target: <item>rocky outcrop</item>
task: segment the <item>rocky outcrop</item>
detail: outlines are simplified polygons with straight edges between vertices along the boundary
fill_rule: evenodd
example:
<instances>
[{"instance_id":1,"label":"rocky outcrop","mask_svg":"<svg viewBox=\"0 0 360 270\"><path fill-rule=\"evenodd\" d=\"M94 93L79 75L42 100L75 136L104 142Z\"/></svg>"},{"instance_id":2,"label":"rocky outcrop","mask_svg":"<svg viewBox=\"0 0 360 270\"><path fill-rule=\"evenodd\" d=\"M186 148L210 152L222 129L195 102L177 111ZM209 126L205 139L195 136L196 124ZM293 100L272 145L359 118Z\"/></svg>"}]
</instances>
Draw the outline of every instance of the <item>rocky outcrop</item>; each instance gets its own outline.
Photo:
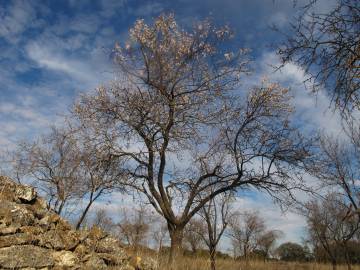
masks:
<instances>
[{"instance_id":1,"label":"rocky outcrop","mask_svg":"<svg viewBox=\"0 0 360 270\"><path fill-rule=\"evenodd\" d=\"M0 269L24 269L29 270L44 269L99 270L97 269L128 270L140 269L149 270L156 270L156 263L150 259L142 260L141 265L134 265L130 262L134 261L124 250L118 241L96 227L89 230L74 231L69 223L47 208L46 202L42 198L38 197L36 191L31 187L17 184L7 177L0 176Z\"/></svg>"}]
</instances>

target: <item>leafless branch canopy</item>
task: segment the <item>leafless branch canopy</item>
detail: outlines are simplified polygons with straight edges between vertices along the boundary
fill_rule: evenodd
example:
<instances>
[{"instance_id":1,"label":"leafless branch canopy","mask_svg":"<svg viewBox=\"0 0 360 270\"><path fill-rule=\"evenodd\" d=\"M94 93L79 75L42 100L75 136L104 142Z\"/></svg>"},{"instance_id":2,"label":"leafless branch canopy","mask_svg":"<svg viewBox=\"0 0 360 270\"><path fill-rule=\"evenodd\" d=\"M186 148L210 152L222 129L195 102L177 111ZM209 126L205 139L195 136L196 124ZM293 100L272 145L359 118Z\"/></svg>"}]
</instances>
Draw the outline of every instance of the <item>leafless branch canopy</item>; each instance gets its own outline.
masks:
<instances>
[{"instance_id":1,"label":"leafless branch canopy","mask_svg":"<svg viewBox=\"0 0 360 270\"><path fill-rule=\"evenodd\" d=\"M360 86L360 5L358 0L338 0L335 8L325 14L314 11L313 7L318 1L314 0L304 7L304 12L292 26L292 33L288 38L286 43L279 49L279 53L284 63L293 61L303 67L309 73L314 84L314 90L317 91L320 87L324 87L329 90L334 99L336 105L343 109L349 109L360 108L359 92Z\"/></svg>"},{"instance_id":2,"label":"leafless branch canopy","mask_svg":"<svg viewBox=\"0 0 360 270\"><path fill-rule=\"evenodd\" d=\"M117 43L114 49L114 60L119 69L119 79L107 86L98 87L97 92L82 96L75 106L74 112L81 124L95 135L92 139L113 159L117 159L121 165L119 169L127 175L129 186L144 194L156 211L166 219L170 231L182 230L189 220L212 199L223 192L234 191L241 187L253 187L264 190L272 194L284 192L291 193L292 189L303 187L290 172L290 167L295 172L309 156L310 145L290 123L292 108L289 104L291 97L288 91L276 84L265 82L246 93L236 93L242 75L248 73L248 63L244 49L234 52L229 52L227 42L233 35L227 27L217 28L206 21L197 25L189 32L184 31L176 24L173 15L162 15L151 26L139 19L130 31L130 39L123 48ZM177 237L182 238L182 233L177 232Z\"/></svg>"}]
</instances>

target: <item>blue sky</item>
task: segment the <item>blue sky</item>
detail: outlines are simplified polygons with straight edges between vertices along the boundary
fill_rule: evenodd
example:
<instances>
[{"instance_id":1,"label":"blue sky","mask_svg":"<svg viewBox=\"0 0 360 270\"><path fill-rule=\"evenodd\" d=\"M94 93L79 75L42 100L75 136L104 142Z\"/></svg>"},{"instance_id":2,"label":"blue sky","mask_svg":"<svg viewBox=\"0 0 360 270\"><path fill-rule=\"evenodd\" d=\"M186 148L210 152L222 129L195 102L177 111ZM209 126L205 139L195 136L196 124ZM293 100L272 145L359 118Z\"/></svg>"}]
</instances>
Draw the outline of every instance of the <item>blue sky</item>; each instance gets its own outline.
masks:
<instances>
[{"instance_id":1,"label":"blue sky","mask_svg":"<svg viewBox=\"0 0 360 270\"><path fill-rule=\"evenodd\" d=\"M297 121L303 130L312 130L316 127L325 128L331 132L338 132L339 128L339 116L329 110L329 98L321 91L316 99L310 95L302 82L306 76L301 68L293 64L286 65L280 72L275 73L271 66L279 63L273 45L285 38L280 34L271 30L270 26L275 24L284 32L288 31L289 23L295 16L304 0L298 0L296 7L293 0L194 0L162 1L100 0L96 1L84 0L22 1L0 0L0 151L14 148L19 139L33 138L46 131L50 124L61 122L62 116L66 114L77 95L81 92L91 90L98 85L111 79L114 75L109 53L116 41L124 43L129 28L138 17L149 21L163 12L174 12L178 23L185 27L191 26L194 21L210 17L218 25L228 24L235 31L236 37L234 41L235 46L250 48L254 72L252 76L244 79L243 87L254 85L264 76L292 88ZM285 240L299 240L303 229L304 221L301 217L291 213L284 215L265 198L252 196L238 200L241 206L248 209L258 209L269 218L269 226L278 227L286 232ZM318 1L316 9L324 12L332 6L333 0Z\"/></svg>"}]
</instances>

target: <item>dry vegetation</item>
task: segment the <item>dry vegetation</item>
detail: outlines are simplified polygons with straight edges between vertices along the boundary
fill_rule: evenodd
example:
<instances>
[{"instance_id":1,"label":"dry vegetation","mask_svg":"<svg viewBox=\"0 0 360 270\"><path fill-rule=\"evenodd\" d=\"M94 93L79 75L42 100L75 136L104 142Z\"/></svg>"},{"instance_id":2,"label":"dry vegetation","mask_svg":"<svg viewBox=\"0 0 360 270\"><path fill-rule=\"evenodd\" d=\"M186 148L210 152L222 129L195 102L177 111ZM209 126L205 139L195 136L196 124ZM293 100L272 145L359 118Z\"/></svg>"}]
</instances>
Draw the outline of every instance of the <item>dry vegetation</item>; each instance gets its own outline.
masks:
<instances>
[{"instance_id":1,"label":"dry vegetation","mask_svg":"<svg viewBox=\"0 0 360 270\"><path fill-rule=\"evenodd\" d=\"M217 270L331 270L332 268L331 264L309 263L287 262L283 262L271 261L267 262L261 261L250 261L247 265L245 261L237 261L229 259L217 259ZM204 258L182 257L184 258L180 258L176 261L175 270L208 270L210 265L210 261ZM163 258L159 258L160 264L160 270L168 270L167 257ZM337 270L343 270L348 269L346 265L339 265ZM354 266L351 270L360 270L360 266Z\"/></svg>"}]
</instances>

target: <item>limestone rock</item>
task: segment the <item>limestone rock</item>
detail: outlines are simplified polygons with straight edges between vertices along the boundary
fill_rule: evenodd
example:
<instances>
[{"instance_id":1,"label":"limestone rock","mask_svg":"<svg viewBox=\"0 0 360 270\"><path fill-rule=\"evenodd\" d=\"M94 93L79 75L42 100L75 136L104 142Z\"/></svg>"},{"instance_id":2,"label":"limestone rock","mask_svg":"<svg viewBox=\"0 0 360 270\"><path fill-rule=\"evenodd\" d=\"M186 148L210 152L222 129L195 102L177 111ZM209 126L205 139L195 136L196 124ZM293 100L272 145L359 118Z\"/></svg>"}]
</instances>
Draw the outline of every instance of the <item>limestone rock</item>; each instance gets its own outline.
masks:
<instances>
[{"instance_id":1,"label":"limestone rock","mask_svg":"<svg viewBox=\"0 0 360 270\"><path fill-rule=\"evenodd\" d=\"M16 197L22 201L27 202L32 202L37 196L37 194L34 188L29 186L20 186L22 187L17 187L15 190Z\"/></svg>"},{"instance_id":2,"label":"limestone rock","mask_svg":"<svg viewBox=\"0 0 360 270\"><path fill-rule=\"evenodd\" d=\"M106 237L98 241L95 246L95 251L99 253L123 253L123 249L121 248L119 243L118 240L115 239L110 237Z\"/></svg>"},{"instance_id":3,"label":"limestone rock","mask_svg":"<svg viewBox=\"0 0 360 270\"><path fill-rule=\"evenodd\" d=\"M119 242L97 227L79 231L74 230L68 222L64 220L51 210L43 199L38 197L34 188L17 184L6 177L0 176L0 269L45 270L108 270L135 270L131 263L132 259L125 251ZM144 270L156 270L156 262L143 257L141 262L136 269Z\"/></svg>"},{"instance_id":4,"label":"limestone rock","mask_svg":"<svg viewBox=\"0 0 360 270\"><path fill-rule=\"evenodd\" d=\"M30 234L26 233L15 233L17 234L8 235L1 237L0 246L0 248L6 247L10 247L16 245L23 245L32 244L36 242L37 242L34 236Z\"/></svg>"},{"instance_id":5,"label":"limestone rock","mask_svg":"<svg viewBox=\"0 0 360 270\"><path fill-rule=\"evenodd\" d=\"M89 254L91 255L87 255L86 261L84 265L85 267L82 269L94 270L98 270L107 269L107 266L105 262L100 257L95 254Z\"/></svg>"},{"instance_id":6,"label":"limestone rock","mask_svg":"<svg viewBox=\"0 0 360 270\"><path fill-rule=\"evenodd\" d=\"M38 269L38 268L49 267L54 265L54 261L50 255L49 257L49 251L45 249L31 245L23 245L21 246L13 246L0 249L0 269L15 269L28 267L32 267Z\"/></svg>"},{"instance_id":7,"label":"limestone rock","mask_svg":"<svg viewBox=\"0 0 360 270\"><path fill-rule=\"evenodd\" d=\"M79 260L77 256L73 253L69 251L58 251L60 252L56 252L52 253L52 256L57 266L68 267L73 267L74 269L79 268Z\"/></svg>"},{"instance_id":8,"label":"limestone rock","mask_svg":"<svg viewBox=\"0 0 360 270\"><path fill-rule=\"evenodd\" d=\"M19 231L19 227L11 226L9 227L0 228L0 236L4 236L10 234L14 234L18 232Z\"/></svg>"}]
</instances>

